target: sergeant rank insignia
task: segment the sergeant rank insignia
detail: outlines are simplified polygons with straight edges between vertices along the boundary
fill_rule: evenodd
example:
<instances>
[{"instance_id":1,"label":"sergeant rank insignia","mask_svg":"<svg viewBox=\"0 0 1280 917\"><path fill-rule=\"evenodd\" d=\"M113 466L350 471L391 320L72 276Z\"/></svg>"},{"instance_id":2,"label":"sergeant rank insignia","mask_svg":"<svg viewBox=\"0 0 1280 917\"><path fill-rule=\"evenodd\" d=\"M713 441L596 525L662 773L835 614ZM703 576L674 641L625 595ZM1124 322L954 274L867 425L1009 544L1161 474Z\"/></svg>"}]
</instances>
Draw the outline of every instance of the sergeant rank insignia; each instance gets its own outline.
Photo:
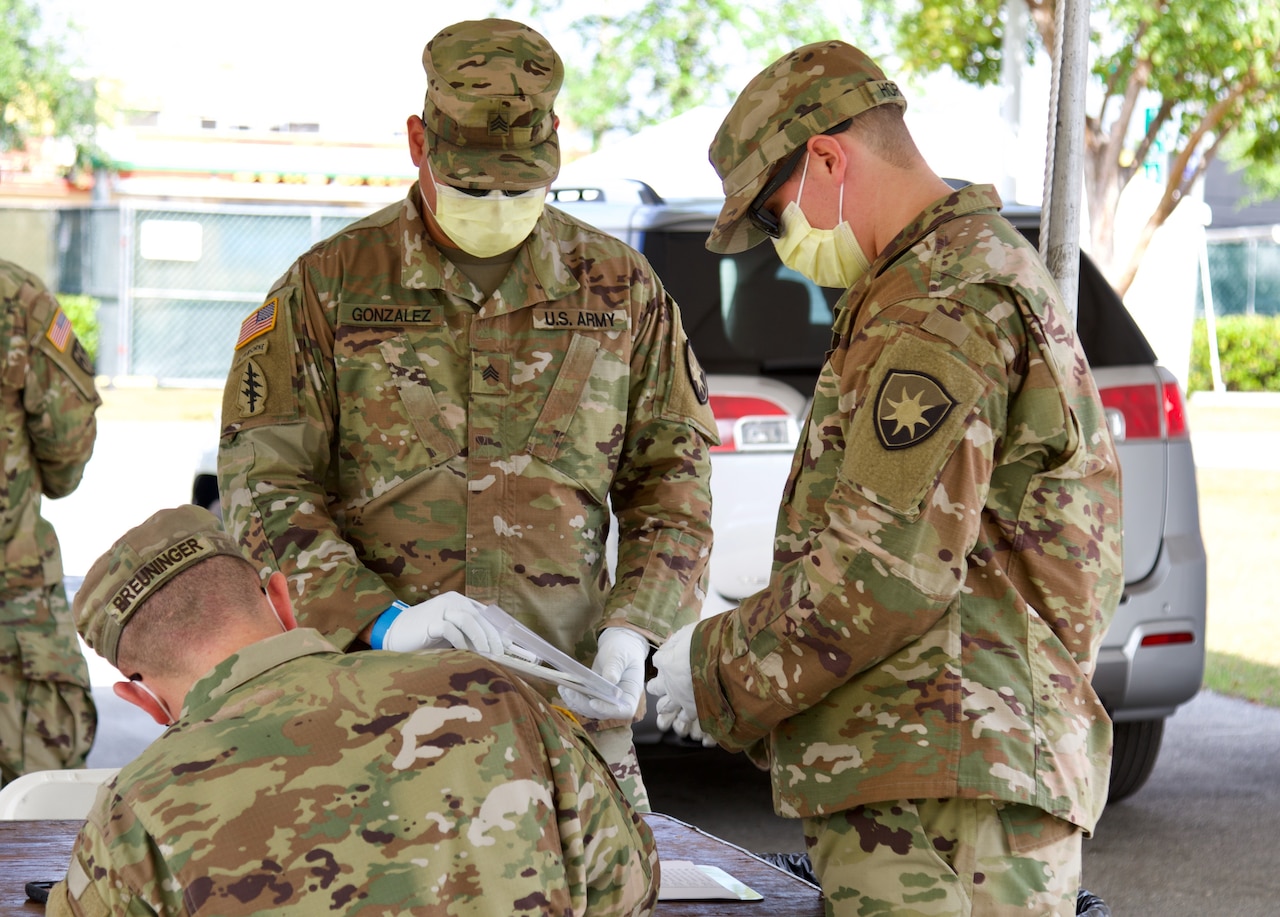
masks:
<instances>
[{"instance_id":1,"label":"sergeant rank insignia","mask_svg":"<svg viewBox=\"0 0 1280 917\"><path fill-rule=\"evenodd\" d=\"M875 403L875 431L880 442L886 450L900 450L916 445L924 441L938 429L957 403L936 379L922 373L903 370L892 370L884 379Z\"/></svg>"}]
</instances>

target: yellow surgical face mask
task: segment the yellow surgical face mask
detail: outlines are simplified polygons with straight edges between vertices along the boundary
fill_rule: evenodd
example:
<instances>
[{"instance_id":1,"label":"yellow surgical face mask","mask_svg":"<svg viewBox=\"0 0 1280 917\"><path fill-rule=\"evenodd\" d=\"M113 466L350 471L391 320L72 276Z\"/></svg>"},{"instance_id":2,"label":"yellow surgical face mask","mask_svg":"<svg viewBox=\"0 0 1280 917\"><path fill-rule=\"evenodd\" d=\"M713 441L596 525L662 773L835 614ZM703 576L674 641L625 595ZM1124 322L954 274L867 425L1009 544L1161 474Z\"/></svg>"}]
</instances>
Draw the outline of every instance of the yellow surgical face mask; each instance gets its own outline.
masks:
<instances>
[{"instance_id":1,"label":"yellow surgical face mask","mask_svg":"<svg viewBox=\"0 0 1280 917\"><path fill-rule=\"evenodd\" d=\"M804 169L796 200L789 203L781 214L782 235L773 241L776 251L784 264L821 286L848 289L869 269L869 263L848 222L843 220L843 181L840 190L838 225L833 229L816 229L811 226L799 205L807 175L808 156L806 155Z\"/></svg>"},{"instance_id":2,"label":"yellow surgical face mask","mask_svg":"<svg viewBox=\"0 0 1280 917\"><path fill-rule=\"evenodd\" d=\"M494 189L478 197L432 179L436 193L436 204L432 213L443 232L462 250L481 258L492 257L517 247L529 236L544 210L547 188L538 188L510 195Z\"/></svg>"}]
</instances>

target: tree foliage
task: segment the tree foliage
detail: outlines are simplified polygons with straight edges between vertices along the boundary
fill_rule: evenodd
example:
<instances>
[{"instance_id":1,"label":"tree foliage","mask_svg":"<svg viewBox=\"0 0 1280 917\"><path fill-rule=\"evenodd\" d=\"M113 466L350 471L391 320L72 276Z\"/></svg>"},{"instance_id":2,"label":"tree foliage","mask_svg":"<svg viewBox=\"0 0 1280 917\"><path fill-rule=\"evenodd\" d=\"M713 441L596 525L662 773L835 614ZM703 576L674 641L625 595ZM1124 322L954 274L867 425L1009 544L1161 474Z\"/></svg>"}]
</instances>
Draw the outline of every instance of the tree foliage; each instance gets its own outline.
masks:
<instances>
[{"instance_id":1,"label":"tree foliage","mask_svg":"<svg viewBox=\"0 0 1280 917\"><path fill-rule=\"evenodd\" d=\"M1091 56L1093 77L1085 131L1085 188L1090 220L1091 252L1123 294L1132 282L1151 238L1219 155L1241 167L1259 195L1280 194L1280 4L1270 0L1092 0ZM946 69L979 86L998 80L1004 37L1002 0L976 0L962 7L951 0L867 0L895 37L895 47L909 68L925 73ZM1115 216L1120 194L1149 158L1158 155L1167 162L1161 195L1132 252L1122 255L1115 251ZM1040 49L1054 52L1055 0L1026 0Z\"/></svg>"},{"instance_id":2,"label":"tree foliage","mask_svg":"<svg viewBox=\"0 0 1280 917\"><path fill-rule=\"evenodd\" d=\"M75 79L60 42L41 35L41 20L38 8L31 0L0 0L0 150L21 148L30 138L66 138L76 143L78 159L90 156L93 136L97 122L95 89L92 83Z\"/></svg>"},{"instance_id":3,"label":"tree foliage","mask_svg":"<svg viewBox=\"0 0 1280 917\"><path fill-rule=\"evenodd\" d=\"M829 21L812 3L799 0L643 0L639 2L598 4L594 11L573 21L569 28L582 44L584 54L574 55L559 47L567 69L563 109L588 136L594 149L611 133L630 134L704 104L729 104L747 79L790 48L842 33L842 24ZM538 17L559 11L564 0L498 0L504 13ZM744 75L731 75L730 63L753 62Z\"/></svg>"}]
</instances>

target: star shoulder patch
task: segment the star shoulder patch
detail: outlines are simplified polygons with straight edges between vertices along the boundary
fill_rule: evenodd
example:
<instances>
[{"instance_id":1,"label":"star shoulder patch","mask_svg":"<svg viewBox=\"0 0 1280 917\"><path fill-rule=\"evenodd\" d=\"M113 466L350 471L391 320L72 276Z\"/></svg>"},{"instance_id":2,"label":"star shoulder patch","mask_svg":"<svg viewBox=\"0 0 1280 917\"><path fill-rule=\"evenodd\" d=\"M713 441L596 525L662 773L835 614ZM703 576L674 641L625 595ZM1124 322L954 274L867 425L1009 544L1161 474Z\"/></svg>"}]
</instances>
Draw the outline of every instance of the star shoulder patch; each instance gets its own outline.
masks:
<instances>
[{"instance_id":1,"label":"star shoulder patch","mask_svg":"<svg viewBox=\"0 0 1280 917\"><path fill-rule=\"evenodd\" d=\"M927 374L915 371L893 369L886 374L877 395L874 408L876 434L882 446L889 451L906 449L924 442L940 427L957 403L940 381Z\"/></svg>"}]
</instances>

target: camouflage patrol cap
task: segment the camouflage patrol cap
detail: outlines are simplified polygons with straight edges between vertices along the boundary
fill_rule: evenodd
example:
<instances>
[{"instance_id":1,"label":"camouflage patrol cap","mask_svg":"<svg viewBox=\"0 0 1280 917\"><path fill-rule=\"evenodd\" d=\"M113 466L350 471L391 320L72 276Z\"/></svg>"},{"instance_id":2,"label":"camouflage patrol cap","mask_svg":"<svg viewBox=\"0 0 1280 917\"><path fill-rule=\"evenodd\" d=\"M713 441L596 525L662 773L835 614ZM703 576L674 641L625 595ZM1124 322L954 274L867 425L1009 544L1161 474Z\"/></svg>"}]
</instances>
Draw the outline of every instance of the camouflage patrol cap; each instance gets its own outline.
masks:
<instances>
[{"instance_id":1,"label":"camouflage patrol cap","mask_svg":"<svg viewBox=\"0 0 1280 917\"><path fill-rule=\"evenodd\" d=\"M242 559L252 570L252 565L243 556L234 540L224 533L218 519L202 507L189 504L160 511L125 534L93 564L76 594L73 607L77 630L87 644L113 665L117 664L119 640L124 627L149 596L181 572L213 556L224 555Z\"/></svg>"},{"instance_id":2,"label":"camouflage patrol cap","mask_svg":"<svg viewBox=\"0 0 1280 917\"><path fill-rule=\"evenodd\" d=\"M543 35L520 23L500 18L461 22L442 29L424 48L422 60L428 78L423 118L428 135L428 162L437 179L456 186L521 190L548 186L559 172L560 156L553 104L565 76L561 59Z\"/></svg>"},{"instance_id":3,"label":"camouflage patrol cap","mask_svg":"<svg viewBox=\"0 0 1280 917\"><path fill-rule=\"evenodd\" d=\"M746 218L749 205L768 180L773 166L812 137L880 104L894 104L906 109L905 97L872 60L857 48L836 39L803 46L783 56L756 76L745 86L718 130L709 149L709 159L721 178L726 201L705 246L713 251L726 253L743 252L768 238Z\"/></svg>"}]
</instances>

